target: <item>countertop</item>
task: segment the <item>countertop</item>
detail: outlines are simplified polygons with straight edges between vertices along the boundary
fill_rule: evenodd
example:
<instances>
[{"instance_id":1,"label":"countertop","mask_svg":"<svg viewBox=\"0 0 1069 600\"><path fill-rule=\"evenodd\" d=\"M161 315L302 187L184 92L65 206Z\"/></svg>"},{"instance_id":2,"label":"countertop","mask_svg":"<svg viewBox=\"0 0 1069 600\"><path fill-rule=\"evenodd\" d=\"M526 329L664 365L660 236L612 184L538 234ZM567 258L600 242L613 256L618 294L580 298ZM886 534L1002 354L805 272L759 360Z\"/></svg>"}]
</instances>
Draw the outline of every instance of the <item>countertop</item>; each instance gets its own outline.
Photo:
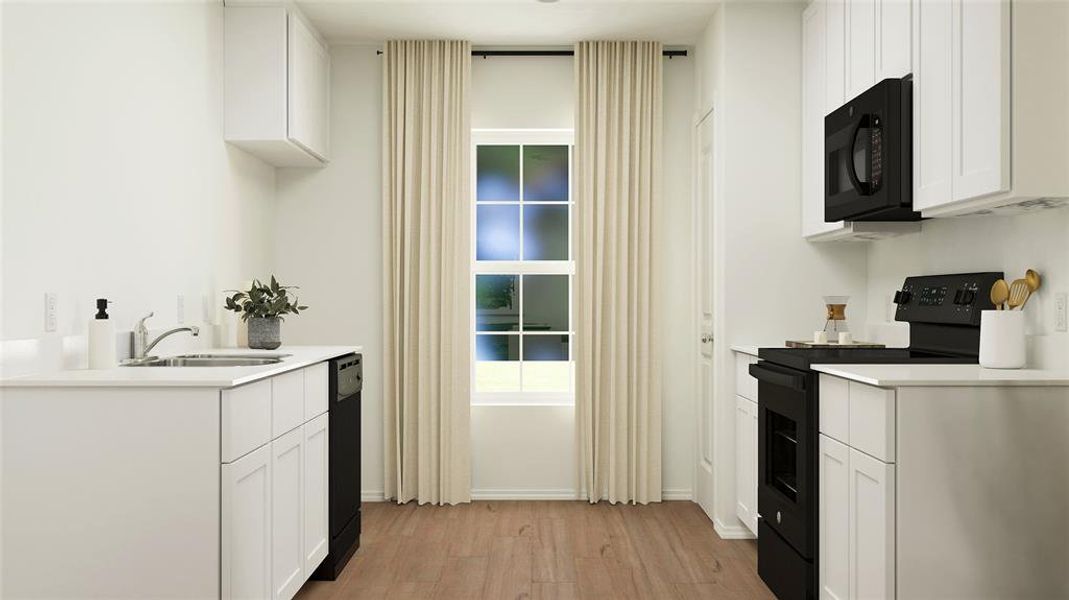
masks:
<instances>
[{"instance_id":1,"label":"countertop","mask_svg":"<svg viewBox=\"0 0 1069 600\"><path fill-rule=\"evenodd\" d=\"M94 370L86 369L61 371L23 376L0 380L0 388L45 387L195 387L230 388L304 367L346 354L362 352L362 346L283 346L274 350L253 350L245 348L231 348L193 351L187 354L286 355L280 363L256 366L234 367L121 367Z\"/></svg>"},{"instance_id":2,"label":"countertop","mask_svg":"<svg viewBox=\"0 0 1069 600\"><path fill-rule=\"evenodd\" d=\"M982 386L989 387L1069 386L1069 370L1009 369L986 369L974 364L969 365L963 364L817 364L812 366L813 370L830 375L870 385L882 387L966 387Z\"/></svg>"},{"instance_id":3,"label":"countertop","mask_svg":"<svg viewBox=\"0 0 1069 600\"><path fill-rule=\"evenodd\" d=\"M729 347L732 351L753 356L758 356L758 352L759 346L753 345L749 345L733 344Z\"/></svg>"}]
</instances>

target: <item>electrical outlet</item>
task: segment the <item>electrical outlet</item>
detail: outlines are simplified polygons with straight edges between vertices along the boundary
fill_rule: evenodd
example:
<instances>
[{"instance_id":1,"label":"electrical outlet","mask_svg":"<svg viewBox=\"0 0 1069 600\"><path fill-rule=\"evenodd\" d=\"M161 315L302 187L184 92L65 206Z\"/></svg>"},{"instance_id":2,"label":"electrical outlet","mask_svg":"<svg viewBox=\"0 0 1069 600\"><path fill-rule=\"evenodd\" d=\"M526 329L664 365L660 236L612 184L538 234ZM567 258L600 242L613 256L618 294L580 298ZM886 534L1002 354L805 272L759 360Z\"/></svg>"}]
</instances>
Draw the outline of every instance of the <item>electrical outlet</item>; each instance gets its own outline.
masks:
<instances>
[{"instance_id":1,"label":"electrical outlet","mask_svg":"<svg viewBox=\"0 0 1069 600\"><path fill-rule=\"evenodd\" d=\"M53 292L46 292L44 299L45 306L44 315L44 327L46 332L55 332L57 329L57 295Z\"/></svg>"},{"instance_id":2,"label":"electrical outlet","mask_svg":"<svg viewBox=\"0 0 1069 600\"><path fill-rule=\"evenodd\" d=\"M1055 295L1055 330L1059 332L1066 332L1069 328L1069 315L1066 314L1069 309L1069 295L1065 292L1060 292Z\"/></svg>"},{"instance_id":3,"label":"electrical outlet","mask_svg":"<svg viewBox=\"0 0 1069 600\"><path fill-rule=\"evenodd\" d=\"M176 322L179 324L185 324L185 298L184 294L180 294L177 296L176 307Z\"/></svg>"}]
</instances>

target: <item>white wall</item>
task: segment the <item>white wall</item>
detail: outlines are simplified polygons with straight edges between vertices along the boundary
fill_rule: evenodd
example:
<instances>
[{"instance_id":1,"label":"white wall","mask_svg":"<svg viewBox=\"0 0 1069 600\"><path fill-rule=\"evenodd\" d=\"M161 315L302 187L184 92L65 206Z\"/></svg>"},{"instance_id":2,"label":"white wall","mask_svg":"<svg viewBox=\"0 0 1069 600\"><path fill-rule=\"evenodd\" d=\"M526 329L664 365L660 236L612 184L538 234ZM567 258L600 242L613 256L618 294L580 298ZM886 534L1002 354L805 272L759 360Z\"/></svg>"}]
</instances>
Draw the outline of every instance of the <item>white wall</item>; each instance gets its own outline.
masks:
<instances>
[{"instance_id":1,"label":"white wall","mask_svg":"<svg viewBox=\"0 0 1069 600\"><path fill-rule=\"evenodd\" d=\"M800 45L802 4L789 2L723 3L699 42L699 112L714 110L714 215L715 281L714 320L716 379L714 423L715 523L723 533L739 534L741 526L735 516L734 463L734 360L729 345L779 343L796 336L807 337L823 324L823 294L845 294L856 299L848 308L851 327L862 328L866 321L866 248L858 244L810 244L800 238Z\"/></svg>"},{"instance_id":2,"label":"white wall","mask_svg":"<svg viewBox=\"0 0 1069 600\"><path fill-rule=\"evenodd\" d=\"M381 366L381 189L380 184L381 58L375 55L375 46L332 46L332 161L323 170L285 169L278 171L278 192L276 272L287 281L301 286L301 298L313 308L284 324L286 340L293 343L361 343L366 349L363 440L363 488L366 498L381 496L383 485ZM569 497L577 492L574 409L560 406L532 407L476 406L472 408L473 489L478 496ZM680 292L665 309L666 320L664 437L665 489L675 497L689 497L693 467L693 394L680 349L693 334L687 321L690 310L680 310L679 298L689 298L690 265L678 258L689 256L690 180L688 160L665 160L666 234L671 259L665 266L666 285ZM574 123L574 71L570 59L541 57L503 58L475 59L472 72L472 125L476 128L571 128ZM687 58L665 62L665 157L689 156L693 65Z\"/></svg>"},{"instance_id":3,"label":"white wall","mask_svg":"<svg viewBox=\"0 0 1069 600\"><path fill-rule=\"evenodd\" d=\"M222 141L222 7L220 3L34 3L3 3L3 69L2 306L0 313L0 367L5 375L49 369L84 367L86 322L95 314L94 298L106 296L115 302L111 312L118 329L129 331L135 319L154 309L153 329L176 324L178 294L184 294L186 323L214 320L220 291L269 272L274 203L274 170L257 160ZM58 299L58 331L44 333L44 292L56 292ZM188 345L190 341L174 338L162 350ZM211 344L211 328L193 346Z\"/></svg>"},{"instance_id":4,"label":"white wall","mask_svg":"<svg viewBox=\"0 0 1069 600\"><path fill-rule=\"evenodd\" d=\"M873 324L894 320L890 300L907 275L987 271L1004 271L1008 280L1022 278L1026 269L1035 268L1043 278L1042 288L1029 299L1026 309L1026 330L1029 334L1029 366L1037 368L1069 368L1069 333L1054 331L1054 292L1069 293L1069 209L1062 208L1013 217L979 217L924 220L920 233L871 243L868 259L868 313Z\"/></svg>"}]
</instances>

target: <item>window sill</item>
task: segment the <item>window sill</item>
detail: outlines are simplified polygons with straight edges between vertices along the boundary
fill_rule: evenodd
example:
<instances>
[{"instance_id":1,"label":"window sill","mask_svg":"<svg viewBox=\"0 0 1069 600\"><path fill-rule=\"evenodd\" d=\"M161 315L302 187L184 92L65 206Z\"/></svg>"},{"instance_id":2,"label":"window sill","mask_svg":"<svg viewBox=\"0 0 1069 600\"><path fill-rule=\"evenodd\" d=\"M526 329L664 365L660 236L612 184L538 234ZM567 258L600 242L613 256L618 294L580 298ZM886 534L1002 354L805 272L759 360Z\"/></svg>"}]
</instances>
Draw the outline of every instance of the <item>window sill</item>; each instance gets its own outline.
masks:
<instances>
[{"instance_id":1,"label":"window sill","mask_svg":"<svg viewBox=\"0 0 1069 600\"><path fill-rule=\"evenodd\" d=\"M575 406L574 393L557 393L519 392L517 393L476 393L471 395L471 406L521 406L525 407L540 406Z\"/></svg>"}]
</instances>

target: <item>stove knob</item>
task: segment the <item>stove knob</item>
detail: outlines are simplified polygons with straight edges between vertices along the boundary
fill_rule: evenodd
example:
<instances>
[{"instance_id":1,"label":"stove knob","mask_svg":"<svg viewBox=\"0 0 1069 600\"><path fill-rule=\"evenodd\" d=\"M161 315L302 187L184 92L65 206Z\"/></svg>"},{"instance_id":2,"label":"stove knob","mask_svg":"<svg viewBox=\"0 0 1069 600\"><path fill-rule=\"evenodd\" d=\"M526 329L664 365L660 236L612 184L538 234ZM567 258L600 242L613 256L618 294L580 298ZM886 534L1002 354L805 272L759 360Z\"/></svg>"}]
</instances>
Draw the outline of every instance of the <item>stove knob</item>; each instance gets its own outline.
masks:
<instances>
[{"instance_id":1,"label":"stove knob","mask_svg":"<svg viewBox=\"0 0 1069 600\"><path fill-rule=\"evenodd\" d=\"M969 305L973 304L976 298L976 290L964 290L962 301L962 305Z\"/></svg>"},{"instance_id":2,"label":"stove knob","mask_svg":"<svg viewBox=\"0 0 1069 600\"><path fill-rule=\"evenodd\" d=\"M906 290L895 291L893 302L900 305L908 304L911 298L911 292Z\"/></svg>"},{"instance_id":3,"label":"stove knob","mask_svg":"<svg viewBox=\"0 0 1069 600\"><path fill-rule=\"evenodd\" d=\"M960 305L965 303L963 299L964 297L965 290L961 289L957 289L955 293L953 300L954 305Z\"/></svg>"}]
</instances>

